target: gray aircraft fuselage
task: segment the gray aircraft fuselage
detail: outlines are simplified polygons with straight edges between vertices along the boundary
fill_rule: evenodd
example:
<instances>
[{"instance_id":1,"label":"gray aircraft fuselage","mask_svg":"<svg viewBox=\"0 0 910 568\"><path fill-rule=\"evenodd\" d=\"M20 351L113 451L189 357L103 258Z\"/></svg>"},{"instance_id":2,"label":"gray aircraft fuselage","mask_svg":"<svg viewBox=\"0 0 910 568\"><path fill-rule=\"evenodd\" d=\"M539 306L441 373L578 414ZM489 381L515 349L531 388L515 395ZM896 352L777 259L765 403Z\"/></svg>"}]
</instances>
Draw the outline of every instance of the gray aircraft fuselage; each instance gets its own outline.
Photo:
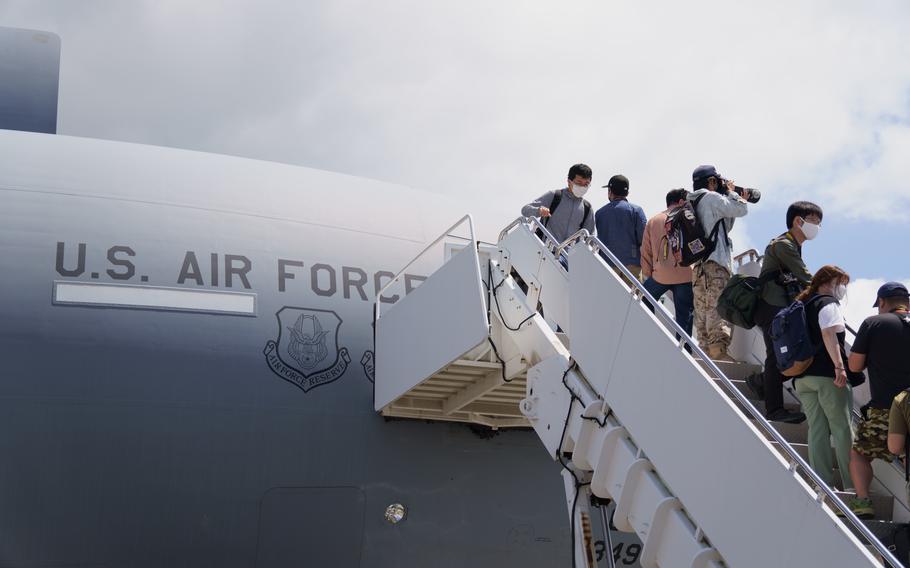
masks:
<instances>
[{"instance_id":1,"label":"gray aircraft fuselage","mask_svg":"<svg viewBox=\"0 0 910 568\"><path fill-rule=\"evenodd\" d=\"M272 163L156 147L0 130L0 416L0 567L67 566L402 566L555 566L569 563L568 522L560 472L531 431L506 431L487 439L461 424L386 420L372 410L372 308L376 290L462 212L427 193L363 179ZM203 301L250 300L253 313L239 314L203 307L147 308L116 294L199 290ZM432 258L387 292L390 302L412 290L442 259ZM395 525L384 520L387 505L404 504L406 519ZM71 295L85 291L96 296L90 302Z\"/></svg>"}]
</instances>

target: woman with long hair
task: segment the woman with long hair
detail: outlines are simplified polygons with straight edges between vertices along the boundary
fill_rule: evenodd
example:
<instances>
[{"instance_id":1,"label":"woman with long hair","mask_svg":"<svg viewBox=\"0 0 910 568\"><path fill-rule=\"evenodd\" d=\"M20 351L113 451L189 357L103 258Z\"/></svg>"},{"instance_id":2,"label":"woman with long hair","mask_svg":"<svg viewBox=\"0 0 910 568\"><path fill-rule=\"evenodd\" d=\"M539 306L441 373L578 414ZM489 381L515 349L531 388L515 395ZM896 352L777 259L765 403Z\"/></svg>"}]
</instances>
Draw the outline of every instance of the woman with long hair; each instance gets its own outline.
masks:
<instances>
[{"instance_id":1,"label":"woman with long hair","mask_svg":"<svg viewBox=\"0 0 910 568\"><path fill-rule=\"evenodd\" d=\"M827 264L816 272L807 288L796 298L804 304L809 334L816 351L813 361L803 374L795 380L795 387L808 421L808 452L811 466L827 484L834 486L834 478L831 447L832 440L844 490L852 490L853 483L849 473L850 452L852 444L852 390L848 379L847 360L844 348L845 334L845 322L839 303L845 296L850 277L842 268Z\"/></svg>"}]
</instances>

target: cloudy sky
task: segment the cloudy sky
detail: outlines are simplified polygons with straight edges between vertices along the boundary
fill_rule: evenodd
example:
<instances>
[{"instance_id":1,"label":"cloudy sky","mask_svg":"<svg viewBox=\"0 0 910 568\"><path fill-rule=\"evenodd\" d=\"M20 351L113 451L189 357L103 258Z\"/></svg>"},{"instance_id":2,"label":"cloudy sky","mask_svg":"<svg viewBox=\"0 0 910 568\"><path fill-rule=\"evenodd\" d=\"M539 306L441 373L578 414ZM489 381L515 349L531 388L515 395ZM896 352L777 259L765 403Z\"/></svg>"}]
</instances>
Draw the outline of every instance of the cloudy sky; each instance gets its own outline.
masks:
<instances>
[{"instance_id":1,"label":"cloudy sky","mask_svg":"<svg viewBox=\"0 0 910 568\"><path fill-rule=\"evenodd\" d=\"M581 161L592 165L598 186L616 172L631 178L632 196L650 215L661 209L667 189L689 186L693 167L709 162L740 184L761 188L764 198L734 232L735 248L760 247L783 230L785 206L797 198L821 203L826 213L820 236L804 248L810 270L831 262L845 267L860 283L850 291L851 320L861 320L881 279L910 279L905 230L910 190L910 4L906 0L855 2L825 0L789 2L533 2L513 0L440 2L411 0L359 1L88 1L0 0L0 25L53 31L62 37L59 133L155 144L299 164L418 187L464 199L465 209L493 204L514 209L546 190L562 186L569 164ZM607 201L605 191L588 193L596 207Z\"/></svg>"}]
</instances>

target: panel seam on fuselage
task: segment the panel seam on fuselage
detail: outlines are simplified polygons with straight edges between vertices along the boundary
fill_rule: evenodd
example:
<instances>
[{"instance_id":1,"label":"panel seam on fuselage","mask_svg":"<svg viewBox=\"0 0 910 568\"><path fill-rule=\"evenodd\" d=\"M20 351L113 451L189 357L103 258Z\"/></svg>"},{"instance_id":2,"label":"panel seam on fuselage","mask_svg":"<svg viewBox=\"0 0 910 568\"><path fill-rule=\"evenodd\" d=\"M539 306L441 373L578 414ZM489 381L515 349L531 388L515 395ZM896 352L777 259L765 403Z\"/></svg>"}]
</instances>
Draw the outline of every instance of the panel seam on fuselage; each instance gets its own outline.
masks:
<instances>
[{"instance_id":1,"label":"panel seam on fuselage","mask_svg":"<svg viewBox=\"0 0 910 568\"><path fill-rule=\"evenodd\" d=\"M339 226L306 221L284 217L280 217L239 211L160 201L156 201L96 194L77 193L51 189L36 189L4 186L0 186L0 191L5 191L51 195L57 195L69 197L109 200L150 205L154 205L219 213L231 214L241 216L272 220L332 229L414 243L421 244L424 242L419 240Z\"/></svg>"}]
</instances>

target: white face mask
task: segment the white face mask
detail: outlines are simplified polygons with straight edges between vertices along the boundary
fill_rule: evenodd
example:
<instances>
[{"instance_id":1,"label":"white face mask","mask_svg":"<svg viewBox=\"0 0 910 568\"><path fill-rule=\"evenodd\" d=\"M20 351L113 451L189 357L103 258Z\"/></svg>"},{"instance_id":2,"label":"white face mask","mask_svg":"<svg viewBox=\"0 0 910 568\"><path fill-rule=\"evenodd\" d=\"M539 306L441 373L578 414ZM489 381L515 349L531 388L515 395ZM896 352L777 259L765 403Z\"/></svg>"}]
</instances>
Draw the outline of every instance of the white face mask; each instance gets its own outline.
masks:
<instances>
[{"instance_id":1,"label":"white face mask","mask_svg":"<svg viewBox=\"0 0 910 568\"><path fill-rule=\"evenodd\" d=\"M838 301L842 301L846 297L847 291L847 286L844 284L838 284L835 289L835 297Z\"/></svg>"},{"instance_id":2,"label":"white face mask","mask_svg":"<svg viewBox=\"0 0 910 568\"><path fill-rule=\"evenodd\" d=\"M807 240L813 240L818 234L820 227L819 225L804 221L801 230Z\"/></svg>"},{"instance_id":3,"label":"white face mask","mask_svg":"<svg viewBox=\"0 0 910 568\"><path fill-rule=\"evenodd\" d=\"M590 186L582 186L572 183L572 190L573 194L577 197L583 197L588 190Z\"/></svg>"}]
</instances>

